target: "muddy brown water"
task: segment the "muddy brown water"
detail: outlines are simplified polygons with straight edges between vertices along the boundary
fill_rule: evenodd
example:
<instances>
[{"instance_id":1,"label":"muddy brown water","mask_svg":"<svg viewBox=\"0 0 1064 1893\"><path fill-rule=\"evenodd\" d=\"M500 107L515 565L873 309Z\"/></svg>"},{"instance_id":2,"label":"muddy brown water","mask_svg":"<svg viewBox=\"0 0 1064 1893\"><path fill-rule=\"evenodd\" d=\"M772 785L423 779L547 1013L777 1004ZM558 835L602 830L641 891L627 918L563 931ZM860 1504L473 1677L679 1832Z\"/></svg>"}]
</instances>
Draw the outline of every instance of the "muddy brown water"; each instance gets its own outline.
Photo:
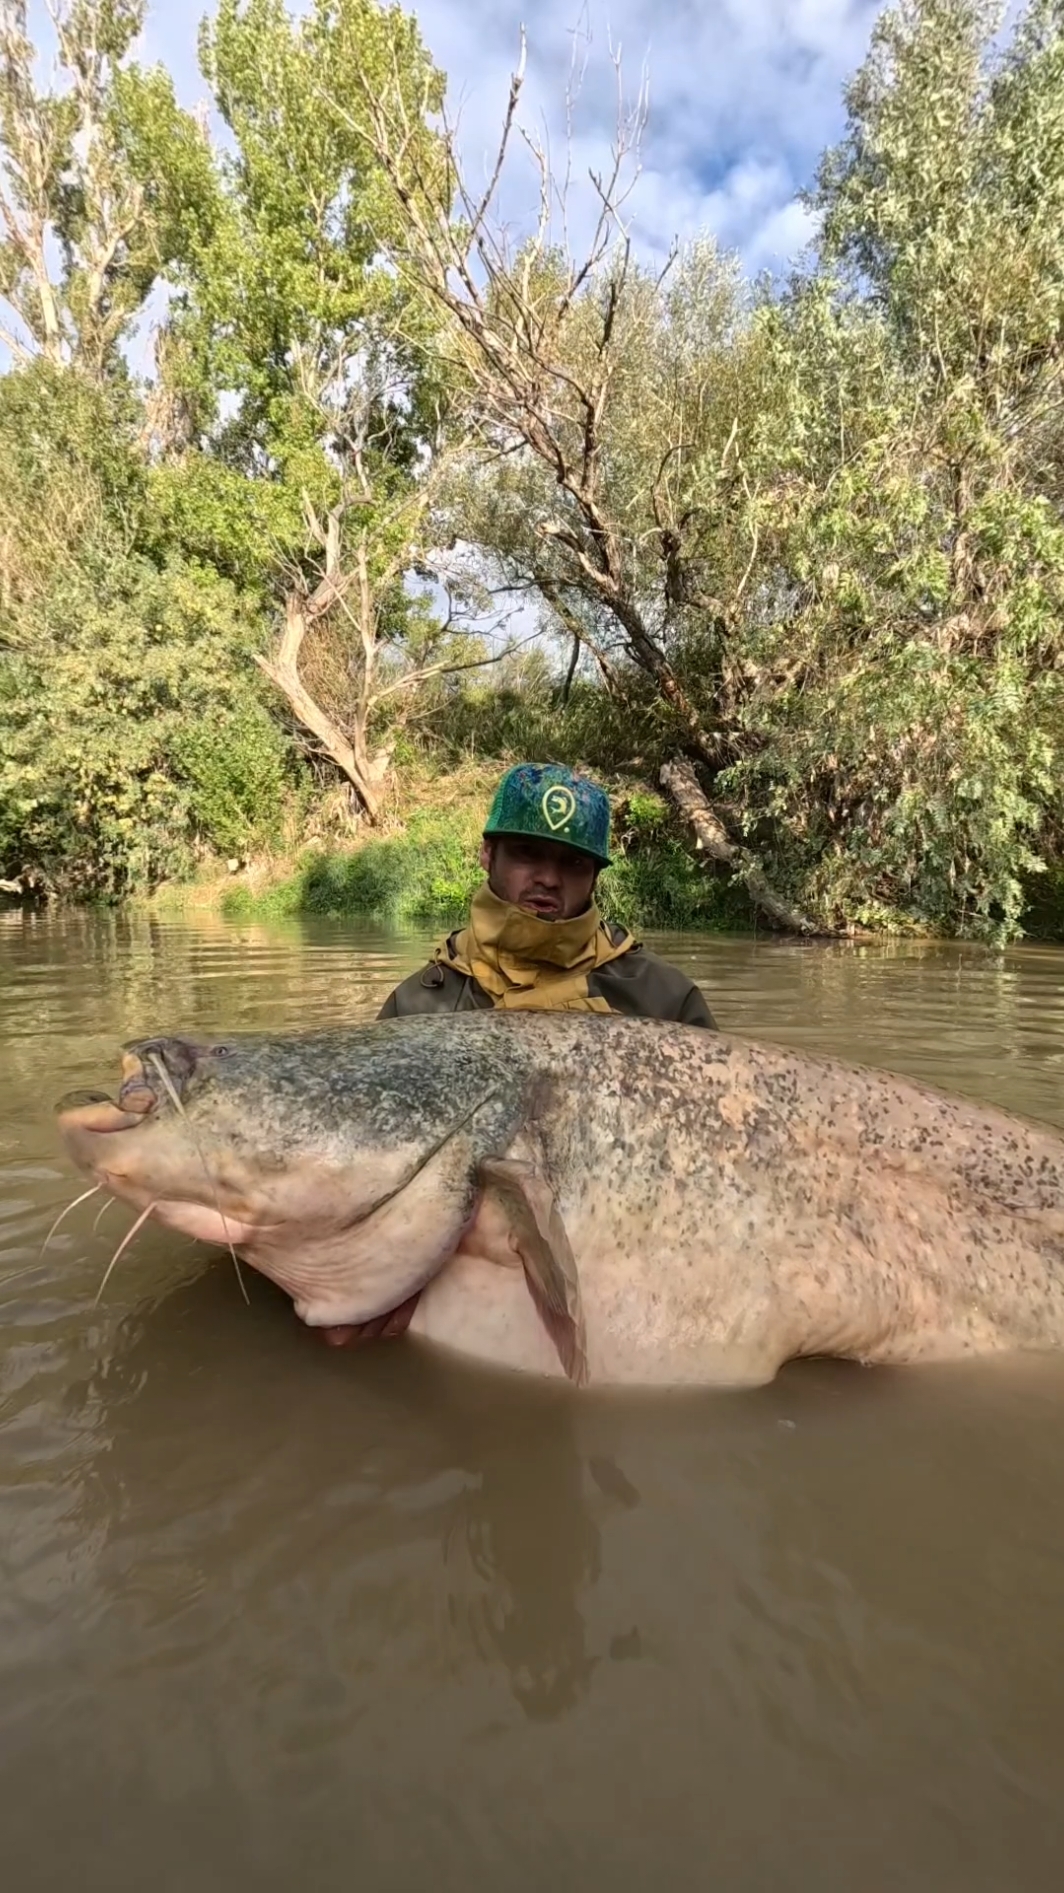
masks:
<instances>
[{"instance_id":1,"label":"muddy brown water","mask_svg":"<svg viewBox=\"0 0 1064 1893\"><path fill-rule=\"evenodd\" d=\"M77 1189L56 1145L49 1108L69 1086L112 1080L118 1041L155 1028L288 1028L367 1017L425 944L349 925L270 929L8 914L0 920L0 1880L5 1893L265 1893L302 1887L363 1893L719 1889L721 1893L1037 1893L1064 1885L1064 1360L1044 1358L899 1373L806 1362L758 1393L579 1397L441 1359L412 1341L335 1354L300 1330L282 1297L252 1278L246 1307L227 1260L148 1227L118 1266L98 1309L95 1290L128 1214L114 1210L94 1233L95 1200L77 1209L38 1260L49 1223ZM703 982L723 1026L899 1069L1064 1125L1064 953L1031 948L998 957L951 949L840 948L681 939L663 944Z\"/></svg>"}]
</instances>

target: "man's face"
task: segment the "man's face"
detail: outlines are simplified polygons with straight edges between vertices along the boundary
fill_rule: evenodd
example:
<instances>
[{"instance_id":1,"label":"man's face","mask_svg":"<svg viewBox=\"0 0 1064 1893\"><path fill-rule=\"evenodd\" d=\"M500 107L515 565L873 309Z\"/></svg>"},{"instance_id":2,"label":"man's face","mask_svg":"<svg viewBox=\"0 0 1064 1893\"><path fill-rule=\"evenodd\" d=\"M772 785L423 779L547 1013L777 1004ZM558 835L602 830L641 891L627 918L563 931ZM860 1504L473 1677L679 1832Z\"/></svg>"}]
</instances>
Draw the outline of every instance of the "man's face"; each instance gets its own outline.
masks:
<instances>
[{"instance_id":1,"label":"man's face","mask_svg":"<svg viewBox=\"0 0 1064 1893\"><path fill-rule=\"evenodd\" d=\"M533 838L506 835L483 843L480 860L488 875L490 889L499 898L543 919L561 921L585 912L590 902L599 869L592 857L566 845Z\"/></svg>"}]
</instances>

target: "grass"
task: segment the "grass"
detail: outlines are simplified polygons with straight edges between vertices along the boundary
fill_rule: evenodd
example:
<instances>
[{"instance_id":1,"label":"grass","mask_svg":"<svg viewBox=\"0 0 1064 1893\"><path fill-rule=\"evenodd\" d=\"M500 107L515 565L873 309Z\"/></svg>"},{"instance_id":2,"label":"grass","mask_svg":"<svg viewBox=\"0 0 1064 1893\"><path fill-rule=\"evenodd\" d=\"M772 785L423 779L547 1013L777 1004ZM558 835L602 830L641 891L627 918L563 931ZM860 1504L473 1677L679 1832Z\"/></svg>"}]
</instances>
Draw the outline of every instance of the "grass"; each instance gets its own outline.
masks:
<instances>
[{"instance_id":1,"label":"grass","mask_svg":"<svg viewBox=\"0 0 1064 1893\"><path fill-rule=\"evenodd\" d=\"M233 919L280 919L305 915L366 917L398 927L455 926L463 920L473 893L484 877L478 862L484 799L479 797L470 805L459 800L447 809L422 809L410 817L402 831L369 839L353 850L319 850L307 854L292 872L257 891L248 885L228 886L221 898L222 913ZM628 806L629 837L599 884L599 900L608 918L636 930L745 931L753 922L745 896L711 874L688 853L671 827L664 806L657 798L643 797L642 819L632 820L632 806Z\"/></svg>"},{"instance_id":2,"label":"grass","mask_svg":"<svg viewBox=\"0 0 1064 1893\"><path fill-rule=\"evenodd\" d=\"M464 913L482 874L477 864L478 826L468 813L446 816L423 812L412 817L403 833L375 838L350 851L315 851L303 859L294 874L256 894L245 886L231 888L223 897L222 912L231 918L359 915L381 919L399 926L456 922Z\"/></svg>"}]
</instances>

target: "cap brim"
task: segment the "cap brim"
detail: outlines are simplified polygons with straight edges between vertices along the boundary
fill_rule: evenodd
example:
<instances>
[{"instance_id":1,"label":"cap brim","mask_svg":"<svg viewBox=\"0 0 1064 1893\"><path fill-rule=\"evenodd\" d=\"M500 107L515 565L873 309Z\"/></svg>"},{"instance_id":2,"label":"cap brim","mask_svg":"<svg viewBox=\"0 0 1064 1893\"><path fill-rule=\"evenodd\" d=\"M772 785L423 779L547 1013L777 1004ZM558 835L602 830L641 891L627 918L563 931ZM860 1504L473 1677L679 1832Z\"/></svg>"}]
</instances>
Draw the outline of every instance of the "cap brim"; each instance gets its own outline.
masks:
<instances>
[{"instance_id":1,"label":"cap brim","mask_svg":"<svg viewBox=\"0 0 1064 1893\"><path fill-rule=\"evenodd\" d=\"M549 841L558 846L568 848L573 852L581 854L594 861L599 868L608 868L611 864L611 857L602 855L577 843L570 842L558 837L546 837L537 829L521 829L508 827L497 829L484 828L483 835L484 840L504 839L510 837L540 841Z\"/></svg>"}]
</instances>

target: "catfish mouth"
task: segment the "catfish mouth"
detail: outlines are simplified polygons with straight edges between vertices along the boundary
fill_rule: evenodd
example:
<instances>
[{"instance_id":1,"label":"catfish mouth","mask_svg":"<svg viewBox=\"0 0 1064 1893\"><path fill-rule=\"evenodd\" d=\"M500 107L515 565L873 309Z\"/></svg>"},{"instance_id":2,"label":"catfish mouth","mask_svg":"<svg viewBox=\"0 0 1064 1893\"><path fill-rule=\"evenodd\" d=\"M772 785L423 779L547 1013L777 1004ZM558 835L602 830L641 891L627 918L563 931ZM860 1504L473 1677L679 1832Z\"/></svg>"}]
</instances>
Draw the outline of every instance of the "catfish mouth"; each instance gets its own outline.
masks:
<instances>
[{"instance_id":1,"label":"catfish mouth","mask_svg":"<svg viewBox=\"0 0 1064 1893\"><path fill-rule=\"evenodd\" d=\"M112 1134L117 1131L132 1129L142 1121L146 1111L154 1108L154 1100L133 1110L119 1092L118 1101L105 1092L80 1090L67 1094L56 1107L58 1122L65 1141Z\"/></svg>"},{"instance_id":2,"label":"catfish mouth","mask_svg":"<svg viewBox=\"0 0 1064 1893\"><path fill-rule=\"evenodd\" d=\"M60 1131L80 1168L89 1167L81 1153L87 1156L93 1147L88 1139L134 1128L155 1111L165 1096L180 1109L183 1094L205 1049L180 1039L159 1039L135 1042L123 1048L120 1085L116 1099L100 1090L77 1090L67 1094L55 1107Z\"/></svg>"},{"instance_id":3,"label":"catfish mouth","mask_svg":"<svg viewBox=\"0 0 1064 1893\"><path fill-rule=\"evenodd\" d=\"M116 1098L101 1090L76 1090L63 1097L56 1106L57 1125L66 1148L76 1166L112 1195L153 1216L160 1223L192 1238L231 1249L247 1245L275 1226L248 1215L245 1205L226 1214L202 1154L199 1159L204 1188L190 1193L184 1188L166 1188L167 1181L184 1181L150 1174L158 1168L159 1144L148 1150L145 1140L162 1117L178 1122L184 1115L182 1098L204 1054L221 1050L178 1039L155 1039L135 1042L123 1048L120 1083Z\"/></svg>"},{"instance_id":4,"label":"catfish mouth","mask_svg":"<svg viewBox=\"0 0 1064 1893\"><path fill-rule=\"evenodd\" d=\"M55 1107L60 1133L72 1159L96 1184L169 1229L209 1245L245 1253L261 1238L284 1231L284 1223L251 1220L224 1212L219 1202L204 1202L199 1197L155 1195L137 1175L136 1147L130 1148L130 1137L142 1135L148 1122L159 1109L161 1084L152 1084L141 1060L128 1051L123 1059L123 1078L116 1098L101 1090L77 1090L66 1095ZM358 1324L345 1323L310 1328L327 1344L337 1348L370 1338L403 1334L408 1326L418 1299L417 1295L376 1319ZM216 1196L204 1165L204 1193Z\"/></svg>"},{"instance_id":5,"label":"catfish mouth","mask_svg":"<svg viewBox=\"0 0 1064 1893\"><path fill-rule=\"evenodd\" d=\"M67 1095L57 1106L58 1125L64 1142L77 1167L113 1196L150 1215L161 1224L193 1239L226 1248L244 1248L279 1225L259 1223L237 1214L226 1214L216 1203L204 1203L199 1198L155 1193L139 1176L128 1138L143 1134L146 1120L155 1109L157 1101L139 1102L135 1111L123 1097L124 1086L117 1102L104 1092L75 1092Z\"/></svg>"}]
</instances>

